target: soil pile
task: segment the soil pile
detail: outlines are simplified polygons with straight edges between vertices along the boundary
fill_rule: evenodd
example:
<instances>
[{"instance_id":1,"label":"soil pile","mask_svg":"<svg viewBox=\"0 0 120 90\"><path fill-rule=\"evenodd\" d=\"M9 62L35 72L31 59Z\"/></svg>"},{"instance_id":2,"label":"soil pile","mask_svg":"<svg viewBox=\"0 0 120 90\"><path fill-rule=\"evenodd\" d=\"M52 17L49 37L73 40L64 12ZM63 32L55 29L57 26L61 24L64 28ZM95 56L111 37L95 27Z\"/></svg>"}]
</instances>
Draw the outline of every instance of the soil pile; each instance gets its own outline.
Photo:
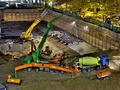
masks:
<instances>
[{"instance_id":1,"label":"soil pile","mask_svg":"<svg viewBox=\"0 0 120 90\"><path fill-rule=\"evenodd\" d=\"M12 60L12 56L8 55L4 55L0 50L0 65L6 63L10 60Z\"/></svg>"}]
</instances>

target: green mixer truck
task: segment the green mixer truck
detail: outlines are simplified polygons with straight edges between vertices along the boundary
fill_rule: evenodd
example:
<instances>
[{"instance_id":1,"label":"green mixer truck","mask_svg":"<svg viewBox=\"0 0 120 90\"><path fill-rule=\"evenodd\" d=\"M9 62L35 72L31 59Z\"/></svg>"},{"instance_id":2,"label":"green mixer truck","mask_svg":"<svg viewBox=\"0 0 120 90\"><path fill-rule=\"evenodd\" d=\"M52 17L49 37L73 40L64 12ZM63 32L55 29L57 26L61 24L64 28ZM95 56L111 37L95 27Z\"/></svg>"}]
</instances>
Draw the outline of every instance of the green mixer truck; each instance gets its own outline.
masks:
<instances>
[{"instance_id":1,"label":"green mixer truck","mask_svg":"<svg viewBox=\"0 0 120 90\"><path fill-rule=\"evenodd\" d=\"M98 57L87 56L79 58L75 63L75 64L78 68L79 69L83 72L89 72L93 69L95 69L106 68L109 64L109 60L107 56L105 55L101 55Z\"/></svg>"}]
</instances>

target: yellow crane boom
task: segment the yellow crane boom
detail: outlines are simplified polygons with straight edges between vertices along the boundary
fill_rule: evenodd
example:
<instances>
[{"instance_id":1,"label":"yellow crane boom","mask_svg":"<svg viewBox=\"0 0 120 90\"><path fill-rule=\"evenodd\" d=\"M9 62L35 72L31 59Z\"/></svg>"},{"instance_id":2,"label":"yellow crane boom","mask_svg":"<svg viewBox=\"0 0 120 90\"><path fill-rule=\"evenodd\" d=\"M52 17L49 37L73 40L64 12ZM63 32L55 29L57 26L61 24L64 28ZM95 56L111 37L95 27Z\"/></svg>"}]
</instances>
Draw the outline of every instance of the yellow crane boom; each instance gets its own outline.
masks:
<instances>
[{"instance_id":1,"label":"yellow crane boom","mask_svg":"<svg viewBox=\"0 0 120 90\"><path fill-rule=\"evenodd\" d=\"M26 39L32 38L33 37L32 33L31 33L34 27L40 22L42 17L46 15L48 11L47 7L42 13L41 12L40 18L36 19L32 24L26 31L27 32L22 32L21 37L21 38Z\"/></svg>"},{"instance_id":2,"label":"yellow crane boom","mask_svg":"<svg viewBox=\"0 0 120 90\"><path fill-rule=\"evenodd\" d=\"M42 20L38 19L36 20L32 23L32 24L27 30L27 31L22 33L21 36L21 38L27 38L25 39L32 38L33 37L32 33L31 33L33 29L33 28Z\"/></svg>"}]
</instances>

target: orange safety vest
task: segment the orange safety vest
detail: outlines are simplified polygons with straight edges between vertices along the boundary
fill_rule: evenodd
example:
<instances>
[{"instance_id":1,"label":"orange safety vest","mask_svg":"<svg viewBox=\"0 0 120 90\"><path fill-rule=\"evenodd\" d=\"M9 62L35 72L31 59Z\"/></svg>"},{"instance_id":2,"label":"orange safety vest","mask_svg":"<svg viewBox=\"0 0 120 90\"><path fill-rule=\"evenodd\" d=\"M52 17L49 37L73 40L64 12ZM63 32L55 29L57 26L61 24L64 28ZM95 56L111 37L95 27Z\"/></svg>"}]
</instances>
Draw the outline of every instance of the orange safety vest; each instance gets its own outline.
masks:
<instances>
[{"instance_id":1,"label":"orange safety vest","mask_svg":"<svg viewBox=\"0 0 120 90\"><path fill-rule=\"evenodd\" d=\"M80 70L77 70L79 69L75 66L74 68L75 76L80 76Z\"/></svg>"}]
</instances>

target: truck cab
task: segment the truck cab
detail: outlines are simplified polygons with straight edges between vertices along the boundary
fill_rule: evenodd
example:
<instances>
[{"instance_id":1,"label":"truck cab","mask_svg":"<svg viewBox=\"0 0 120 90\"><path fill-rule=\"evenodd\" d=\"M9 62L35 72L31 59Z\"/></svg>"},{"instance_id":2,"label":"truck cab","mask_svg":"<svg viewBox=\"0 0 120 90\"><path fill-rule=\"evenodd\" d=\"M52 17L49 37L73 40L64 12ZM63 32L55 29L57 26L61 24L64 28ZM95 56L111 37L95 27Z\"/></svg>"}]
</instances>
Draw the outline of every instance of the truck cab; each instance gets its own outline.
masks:
<instances>
[{"instance_id":1,"label":"truck cab","mask_svg":"<svg viewBox=\"0 0 120 90\"><path fill-rule=\"evenodd\" d=\"M104 55L100 55L99 57L101 58L101 66L104 68L108 66L109 65L109 61L108 57Z\"/></svg>"}]
</instances>

